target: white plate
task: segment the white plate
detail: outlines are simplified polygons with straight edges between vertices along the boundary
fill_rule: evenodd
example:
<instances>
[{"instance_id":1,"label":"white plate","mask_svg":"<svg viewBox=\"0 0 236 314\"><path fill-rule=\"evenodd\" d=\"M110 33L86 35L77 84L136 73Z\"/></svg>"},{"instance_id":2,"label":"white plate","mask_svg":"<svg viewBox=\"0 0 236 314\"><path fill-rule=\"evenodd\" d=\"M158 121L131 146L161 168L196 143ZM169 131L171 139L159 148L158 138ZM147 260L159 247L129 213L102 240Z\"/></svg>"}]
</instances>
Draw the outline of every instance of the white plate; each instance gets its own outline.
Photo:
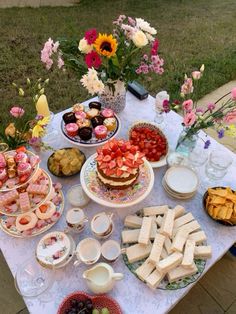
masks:
<instances>
[{"instance_id":1,"label":"white plate","mask_svg":"<svg viewBox=\"0 0 236 314\"><path fill-rule=\"evenodd\" d=\"M164 179L163 177L162 184L164 189L167 194L173 198L182 200L186 200L192 198L195 194L197 192L194 192L190 194L186 195L187 194L172 193L174 192L170 191L164 180Z\"/></svg>"},{"instance_id":2,"label":"white plate","mask_svg":"<svg viewBox=\"0 0 236 314\"><path fill-rule=\"evenodd\" d=\"M198 186L199 182L197 175L193 170L187 167L181 166L175 166L168 169L165 175L165 179L168 186L174 191L180 193L192 193L196 191Z\"/></svg>"},{"instance_id":3,"label":"white plate","mask_svg":"<svg viewBox=\"0 0 236 314\"><path fill-rule=\"evenodd\" d=\"M123 208L131 206L137 204L146 198L152 190L154 182L154 175L153 170L149 162L145 160L143 165L140 167L140 171L139 176L136 182L133 186L126 189L122 190L109 189L98 180L96 170L96 162L95 158L97 154L93 154L93 155L89 157L83 166L81 170L80 178L82 187L86 194L93 200L99 204L104 206L116 208Z\"/></svg>"}]
</instances>

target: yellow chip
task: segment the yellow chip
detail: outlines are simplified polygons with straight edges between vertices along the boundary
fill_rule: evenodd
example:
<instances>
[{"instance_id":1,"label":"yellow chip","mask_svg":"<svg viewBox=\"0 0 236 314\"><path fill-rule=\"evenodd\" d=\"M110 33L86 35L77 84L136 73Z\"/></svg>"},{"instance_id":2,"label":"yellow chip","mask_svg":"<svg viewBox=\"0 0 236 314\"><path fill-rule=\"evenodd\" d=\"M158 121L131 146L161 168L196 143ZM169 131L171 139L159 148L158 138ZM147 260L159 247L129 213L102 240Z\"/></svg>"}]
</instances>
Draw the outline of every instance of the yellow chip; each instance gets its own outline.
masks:
<instances>
[{"instance_id":1,"label":"yellow chip","mask_svg":"<svg viewBox=\"0 0 236 314\"><path fill-rule=\"evenodd\" d=\"M213 217L214 213L213 211L214 207L213 205L209 205L207 208L209 215ZM215 217L214 216L214 218L215 218Z\"/></svg>"},{"instance_id":2,"label":"yellow chip","mask_svg":"<svg viewBox=\"0 0 236 314\"><path fill-rule=\"evenodd\" d=\"M222 197L226 197L227 194L227 190L225 189L212 189L210 188L209 187L208 192L210 195L214 195Z\"/></svg>"},{"instance_id":3,"label":"yellow chip","mask_svg":"<svg viewBox=\"0 0 236 314\"><path fill-rule=\"evenodd\" d=\"M219 207L217 206L213 206L213 216L216 220L217 219L219 210Z\"/></svg>"},{"instance_id":4,"label":"yellow chip","mask_svg":"<svg viewBox=\"0 0 236 314\"><path fill-rule=\"evenodd\" d=\"M221 205L225 204L226 200L225 198L218 196L213 196L211 202L211 204L221 204Z\"/></svg>"}]
</instances>

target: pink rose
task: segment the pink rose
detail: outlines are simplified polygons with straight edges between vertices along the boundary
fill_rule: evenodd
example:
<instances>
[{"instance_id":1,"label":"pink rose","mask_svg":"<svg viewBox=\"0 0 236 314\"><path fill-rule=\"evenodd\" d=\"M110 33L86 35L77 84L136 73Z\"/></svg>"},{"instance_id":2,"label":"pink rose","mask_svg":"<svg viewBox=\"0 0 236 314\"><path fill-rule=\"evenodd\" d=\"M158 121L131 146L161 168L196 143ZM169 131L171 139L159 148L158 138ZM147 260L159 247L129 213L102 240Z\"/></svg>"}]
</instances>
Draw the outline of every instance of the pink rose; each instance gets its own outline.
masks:
<instances>
[{"instance_id":1,"label":"pink rose","mask_svg":"<svg viewBox=\"0 0 236 314\"><path fill-rule=\"evenodd\" d=\"M188 113L184 116L184 118L183 122L186 127L191 126L195 123L196 119L196 116L194 112L192 111Z\"/></svg>"},{"instance_id":2,"label":"pink rose","mask_svg":"<svg viewBox=\"0 0 236 314\"><path fill-rule=\"evenodd\" d=\"M24 110L24 109L20 107L15 106L11 108L10 113L13 117L18 118L23 116L25 111Z\"/></svg>"},{"instance_id":3,"label":"pink rose","mask_svg":"<svg viewBox=\"0 0 236 314\"><path fill-rule=\"evenodd\" d=\"M193 79L195 80L199 80L201 77L202 73L199 71L193 71L192 74Z\"/></svg>"},{"instance_id":4,"label":"pink rose","mask_svg":"<svg viewBox=\"0 0 236 314\"><path fill-rule=\"evenodd\" d=\"M183 110L187 112L190 112L193 108L193 101L191 99L187 99L189 100L184 101L182 105Z\"/></svg>"},{"instance_id":5,"label":"pink rose","mask_svg":"<svg viewBox=\"0 0 236 314\"><path fill-rule=\"evenodd\" d=\"M236 109L235 109L231 111L227 113L227 114L224 118L224 122L228 124L231 124L236 122Z\"/></svg>"},{"instance_id":6,"label":"pink rose","mask_svg":"<svg viewBox=\"0 0 236 314\"><path fill-rule=\"evenodd\" d=\"M234 88L233 88L231 92L231 96L232 100L235 100L236 102L236 87Z\"/></svg>"}]
</instances>

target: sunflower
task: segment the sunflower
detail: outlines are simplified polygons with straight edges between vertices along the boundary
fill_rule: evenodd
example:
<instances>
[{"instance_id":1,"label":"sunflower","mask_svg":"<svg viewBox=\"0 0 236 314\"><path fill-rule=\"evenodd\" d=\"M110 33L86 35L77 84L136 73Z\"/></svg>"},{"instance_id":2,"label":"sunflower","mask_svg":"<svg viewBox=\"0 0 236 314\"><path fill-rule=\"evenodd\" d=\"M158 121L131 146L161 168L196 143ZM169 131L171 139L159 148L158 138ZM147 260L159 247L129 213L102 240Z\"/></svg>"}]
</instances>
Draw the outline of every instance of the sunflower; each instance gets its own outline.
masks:
<instances>
[{"instance_id":1,"label":"sunflower","mask_svg":"<svg viewBox=\"0 0 236 314\"><path fill-rule=\"evenodd\" d=\"M103 55L107 57L111 57L115 55L117 48L117 42L115 38L112 35L102 34L99 33L99 35L96 40L94 44L94 46L99 55Z\"/></svg>"}]
</instances>

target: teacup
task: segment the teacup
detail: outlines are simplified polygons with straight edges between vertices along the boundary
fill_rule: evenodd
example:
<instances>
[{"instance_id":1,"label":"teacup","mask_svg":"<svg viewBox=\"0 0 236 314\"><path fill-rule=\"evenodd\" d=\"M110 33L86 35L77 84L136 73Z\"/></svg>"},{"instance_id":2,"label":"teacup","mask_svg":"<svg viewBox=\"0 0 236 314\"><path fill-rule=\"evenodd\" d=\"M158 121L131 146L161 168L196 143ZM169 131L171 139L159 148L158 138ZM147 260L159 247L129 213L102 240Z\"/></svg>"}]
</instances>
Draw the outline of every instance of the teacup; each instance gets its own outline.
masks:
<instances>
[{"instance_id":1,"label":"teacup","mask_svg":"<svg viewBox=\"0 0 236 314\"><path fill-rule=\"evenodd\" d=\"M84 225L88 220L88 219L85 215L82 209L78 208L73 208L67 211L66 217L67 227L68 225L67 231L69 231L71 230L78 233L82 231L84 229Z\"/></svg>"},{"instance_id":2,"label":"teacup","mask_svg":"<svg viewBox=\"0 0 236 314\"><path fill-rule=\"evenodd\" d=\"M94 235L99 238L102 239L104 239L108 237L112 234L114 227L112 219L113 215L113 213L110 213L103 212L99 213L92 218L91 225L91 229Z\"/></svg>"},{"instance_id":3,"label":"teacup","mask_svg":"<svg viewBox=\"0 0 236 314\"><path fill-rule=\"evenodd\" d=\"M77 266L82 263L86 264L87 265L91 265L97 262L99 259L101 255L101 244L96 239L92 238L86 238L79 242L79 243L76 248L75 254L76 254L77 259L74 263L75 266Z\"/></svg>"},{"instance_id":4,"label":"teacup","mask_svg":"<svg viewBox=\"0 0 236 314\"><path fill-rule=\"evenodd\" d=\"M101 253L103 257L106 261L111 263L116 261L121 254L121 249L120 245L117 241L113 240L109 240L105 242L102 245L101 249Z\"/></svg>"}]
</instances>

